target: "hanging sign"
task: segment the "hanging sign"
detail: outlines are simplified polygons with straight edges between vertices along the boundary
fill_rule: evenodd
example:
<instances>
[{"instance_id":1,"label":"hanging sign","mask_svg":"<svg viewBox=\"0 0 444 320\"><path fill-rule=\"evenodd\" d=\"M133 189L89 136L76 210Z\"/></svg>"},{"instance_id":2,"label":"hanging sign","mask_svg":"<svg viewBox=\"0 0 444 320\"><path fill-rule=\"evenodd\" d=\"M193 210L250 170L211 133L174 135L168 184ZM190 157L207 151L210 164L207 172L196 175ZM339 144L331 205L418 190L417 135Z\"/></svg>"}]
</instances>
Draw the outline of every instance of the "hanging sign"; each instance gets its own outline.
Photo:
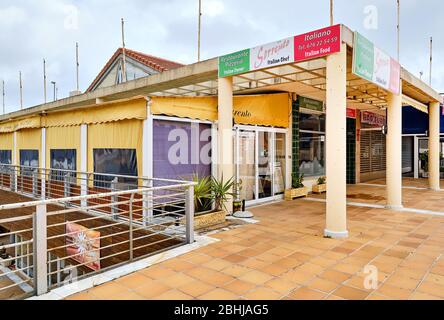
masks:
<instances>
[{"instance_id":1,"label":"hanging sign","mask_svg":"<svg viewBox=\"0 0 444 320\"><path fill-rule=\"evenodd\" d=\"M330 27L310 32L305 34L292 37L253 48L226 55L219 57L219 77L226 77L286 64L288 64L326 56L340 51L341 47L341 25L336 25Z\"/></svg>"},{"instance_id":2,"label":"hanging sign","mask_svg":"<svg viewBox=\"0 0 444 320\"><path fill-rule=\"evenodd\" d=\"M353 67L352 69L354 74L387 90L395 94L400 94L401 68L399 63L377 47L373 43L357 32L355 32L354 39Z\"/></svg>"},{"instance_id":3,"label":"hanging sign","mask_svg":"<svg viewBox=\"0 0 444 320\"><path fill-rule=\"evenodd\" d=\"M367 112L362 112L361 121L362 123L369 124L375 126L381 127L385 126L386 120L385 116L365 111Z\"/></svg>"},{"instance_id":4,"label":"hanging sign","mask_svg":"<svg viewBox=\"0 0 444 320\"><path fill-rule=\"evenodd\" d=\"M357 117L357 111L356 109L348 108L347 109L347 118L356 119Z\"/></svg>"}]
</instances>

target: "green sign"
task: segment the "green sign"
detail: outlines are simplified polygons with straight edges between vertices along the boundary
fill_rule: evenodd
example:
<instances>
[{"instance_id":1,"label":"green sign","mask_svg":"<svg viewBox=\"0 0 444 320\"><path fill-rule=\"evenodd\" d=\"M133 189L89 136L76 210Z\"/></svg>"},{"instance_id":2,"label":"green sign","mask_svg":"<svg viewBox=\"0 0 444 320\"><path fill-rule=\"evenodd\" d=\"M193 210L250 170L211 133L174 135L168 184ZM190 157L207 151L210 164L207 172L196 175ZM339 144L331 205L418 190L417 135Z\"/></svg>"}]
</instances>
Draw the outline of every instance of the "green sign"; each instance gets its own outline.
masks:
<instances>
[{"instance_id":1,"label":"green sign","mask_svg":"<svg viewBox=\"0 0 444 320\"><path fill-rule=\"evenodd\" d=\"M373 83L374 67L374 44L357 32L355 34L355 45L354 50L353 69L353 73Z\"/></svg>"},{"instance_id":2,"label":"green sign","mask_svg":"<svg viewBox=\"0 0 444 320\"><path fill-rule=\"evenodd\" d=\"M323 102L300 96L298 97L300 109L301 108L317 111L322 112L324 111L324 106Z\"/></svg>"},{"instance_id":3,"label":"green sign","mask_svg":"<svg viewBox=\"0 0 444 320\"><path fill-rule=\"evenodd\" d=\"M219 58L219 76L220 78L224 77L231 76L243 73L250 71L250 49L246 49L235 53L223 56Z\"/></svg>"}]
</instances>

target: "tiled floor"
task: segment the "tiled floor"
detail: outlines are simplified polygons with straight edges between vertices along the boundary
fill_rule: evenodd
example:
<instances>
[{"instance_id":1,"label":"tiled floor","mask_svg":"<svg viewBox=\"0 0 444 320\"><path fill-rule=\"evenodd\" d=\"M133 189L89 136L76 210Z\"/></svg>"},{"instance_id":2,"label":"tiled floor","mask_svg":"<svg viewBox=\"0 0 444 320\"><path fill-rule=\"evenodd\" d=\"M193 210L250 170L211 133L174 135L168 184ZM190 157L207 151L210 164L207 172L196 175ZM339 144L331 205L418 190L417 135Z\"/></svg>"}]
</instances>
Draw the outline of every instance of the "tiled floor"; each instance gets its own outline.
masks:
<instances>
[{"instance_id":1,"label":"tiled floor","mask_svg":"<svg viewBox=\"0 0 444 320\"><path fill-rule=\"evenodd\" d=\"M405 208L408 208L422 210L428 210L438 212L444 212L444 191L440 192L436 192L431 190L424 190L418 188L427 188L428 184L427 180L418 180L406 178L403 181L403 204ZM385 206L386 204L386 189L384 180L375 180L364 184L354 185L347 185L347 198L349 202L371 204ZM309 197L319 199L325 199L325 194L320 195L312 195Z\"/></svg>"},{"instance_id":2,"label":"tiled floor","mask_svg":"<svg viewBox=\"0 0 444 320\"><path fill-rule=\"evenodd\" d=\"M323 229L325 225L325 204L298 200L290 202L282 202L253 209L259 224L249 225L212 235L221 241L208 246L74 296L69 299L211 299L220 300L243 299L253 300L262 299L444 299L444 217L411 214L379 209L348 207L350 238L345 240L323 239ZM370 276L377 274L377 287L373 288ZM444 198L442 193L430 193L434 198Z\"/></svg>"}]
</instances>

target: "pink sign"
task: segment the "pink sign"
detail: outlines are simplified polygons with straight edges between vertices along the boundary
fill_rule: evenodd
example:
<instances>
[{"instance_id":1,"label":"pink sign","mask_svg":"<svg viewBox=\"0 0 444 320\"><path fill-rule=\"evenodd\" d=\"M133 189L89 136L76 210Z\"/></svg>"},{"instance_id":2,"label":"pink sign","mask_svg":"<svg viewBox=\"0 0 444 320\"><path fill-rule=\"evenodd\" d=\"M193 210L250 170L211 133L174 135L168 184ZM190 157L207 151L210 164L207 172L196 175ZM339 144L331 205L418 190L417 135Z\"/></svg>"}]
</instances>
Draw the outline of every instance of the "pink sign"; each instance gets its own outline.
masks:
<instances>
[{"instance_id":1,"label":"pink sign","mask_svg":"<svg viewBox=\"0 0 444 320\"><path fill-rule=\"evenodd\" d=\"M347 109L347 118L349 118L356 119L357 115L357 113L356 109L348 108Z\"/></svg>"},{"instance_id":2,"label":"pink sign","mask_svg":"<svg viewBox=\"0 0 444 320\"><path fill-rule=\"evenodd\" d=\"M66 250L69 257L91 269L97 271L101 269L100 260L100 240L101 234L97 231L90 230L78 224L68 222L66 225L66 242L67 246Z\"/></svg>"},{"instance_id":3,"label":"pink sign","mask_svg":"<svg viewBox=\"0 0 444 320\"><path fill-rule=\"evenodd\" d=\"M294 46L295 52L295 62L307 60L325 56L341 51L341 25L336 25L330 27L307 33L302 35L296 36L294 37L295 42Z\"/></svg>"},{"instance_id":4,"label":"pink sign","mask_svg":"<svg viewBox=\"0 0 444 320\"><path fill-rule=\"evenodd\" d=\"M362 113L361 122L364 123L369 124L374 126L383 127L385 124L386 119L385 116L366 111Z\"/></svg>"}]
</instances>

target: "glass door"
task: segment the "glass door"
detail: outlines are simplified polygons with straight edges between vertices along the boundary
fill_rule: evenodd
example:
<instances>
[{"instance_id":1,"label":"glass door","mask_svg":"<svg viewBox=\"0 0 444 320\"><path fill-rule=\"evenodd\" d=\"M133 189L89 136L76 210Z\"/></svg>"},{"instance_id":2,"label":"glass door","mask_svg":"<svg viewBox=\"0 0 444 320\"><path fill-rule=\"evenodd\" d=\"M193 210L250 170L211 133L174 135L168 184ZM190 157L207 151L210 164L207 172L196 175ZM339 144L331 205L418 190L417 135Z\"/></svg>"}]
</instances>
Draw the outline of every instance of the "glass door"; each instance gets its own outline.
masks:
<instances>
[{"instance_id":1,"label":"glass door","mask_svg":"<svg viewBox=\"0 0 444 320\"><path fill-rule=\"evenodd\" d=\"M286 159L287 154L286 141L286 133L282 130L277 130L265 128L250 128L236 128L235 141L236 175L238 183L241 183L240 196L240 200L246 200L248 205L252 205L261 202L280 198L285 193L286 179L286 168L287 164Z\"/></svg>"},{"instance_id":2,"label":"glass door","mask_svg":"<svg viewBox=\"0 0 444 320\"><path fill-rule=\"evenodd\" d=\"M237 136L237 152L238 156L237 165L237 177L238 181L241 185L240 192L240 199L242 200L251 201L256 199L257 190L256 185L256 135L254 132L238 131Z\"/></svg>"}]
</instances>

